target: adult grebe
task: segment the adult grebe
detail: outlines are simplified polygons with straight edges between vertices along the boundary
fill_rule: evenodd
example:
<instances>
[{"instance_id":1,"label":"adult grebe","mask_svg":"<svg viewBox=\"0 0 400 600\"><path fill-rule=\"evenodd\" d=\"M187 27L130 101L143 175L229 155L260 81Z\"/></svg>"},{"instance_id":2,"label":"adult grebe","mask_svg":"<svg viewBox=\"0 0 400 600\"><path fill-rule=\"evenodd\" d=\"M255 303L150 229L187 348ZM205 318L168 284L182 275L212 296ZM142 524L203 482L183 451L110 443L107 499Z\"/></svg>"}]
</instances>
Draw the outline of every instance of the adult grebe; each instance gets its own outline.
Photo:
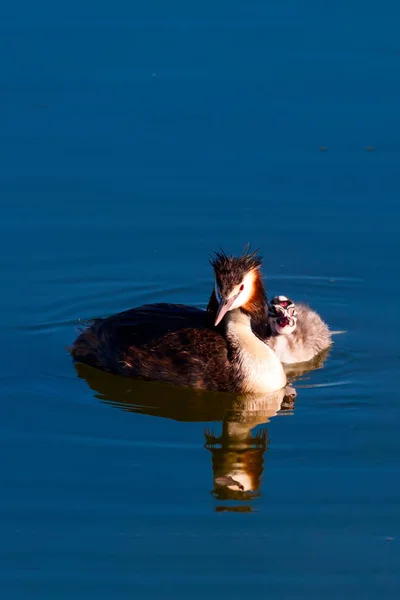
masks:
<instances>
[{"instance_id":1,"label":"adult grebe","mask_svg":"<svg viewBox=\"0 0 400 600\"><path fill-rule=\"evenodd\" d=\"M274 352L252 331L251 320L258 322L264 316L263 327L268 321L266 306L267 299L260 272L262 258L255 253L245 253L236 258L220 252L210 261L214 270L218 300L215 311L204 311L191 306L164 304L145 305L102 319L97 319L79 335L70 352L75 360L114 374L147 380L158 381L200 389L246 393L262 393L280 390L286 383L286 377L281 363Z\"/></svg>"},{"instance_id":2,"label":"adult grebe","mask_svg":"<svg viewBox=\"0 0 400 600\"><path fill-rule=\"evenodd\" d=\"M269 321L271 328L271 335L266 341L284 364L291 364L309 361L331 345L331 333L327 325L318 314L305 304L296 304L290 299L285 296L276 296L271 302L269 308Z\"/></svg>"}]
</instances>

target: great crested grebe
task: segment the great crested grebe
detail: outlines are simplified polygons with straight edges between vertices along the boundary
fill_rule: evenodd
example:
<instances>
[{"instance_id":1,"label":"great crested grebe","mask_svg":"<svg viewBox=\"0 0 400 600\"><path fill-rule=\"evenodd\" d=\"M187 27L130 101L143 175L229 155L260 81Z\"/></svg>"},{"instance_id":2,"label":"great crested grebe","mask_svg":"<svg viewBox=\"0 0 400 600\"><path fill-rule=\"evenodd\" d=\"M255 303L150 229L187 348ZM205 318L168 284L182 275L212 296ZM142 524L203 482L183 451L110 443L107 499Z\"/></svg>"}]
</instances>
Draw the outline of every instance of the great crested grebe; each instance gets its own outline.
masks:
<instances>
[{"instance_id":1,"label":"great crested grebe","mask_svg":"<svg viewBox=\"0 0 400 600\"><path fill-rule=\"evenodd\" d=\"M258 323L263 315L263 327L268 327L267 300L260 272L262 258L255 253L245 253L236 258L220 252L210 261L214 270L216 284L214 293L219 298L214 310L206 311L189 306L162 303L142 306L102 319L96 319L78 337L70 350L74 360L114 374L140 379L163 382L200 389L246 393L265 393L282 389L286 383L286 377L281 363L272 349L252 331L251 321Z\"/></svg>"},{"instance_id":2,"label":"great crested grebe","mask_svg":"<svg viewBox=\"0 0 400 600\"><path fill-rule=\"evenodd\" d=\"M306 305L302 304L296 304L289 298L285 296L276 296L269 304L269 321L271 329L271 336L266 341L283 363L290 364L309 361L331 345L331 333L327 325L316 312Z\"/></svg>"}]
</instances>

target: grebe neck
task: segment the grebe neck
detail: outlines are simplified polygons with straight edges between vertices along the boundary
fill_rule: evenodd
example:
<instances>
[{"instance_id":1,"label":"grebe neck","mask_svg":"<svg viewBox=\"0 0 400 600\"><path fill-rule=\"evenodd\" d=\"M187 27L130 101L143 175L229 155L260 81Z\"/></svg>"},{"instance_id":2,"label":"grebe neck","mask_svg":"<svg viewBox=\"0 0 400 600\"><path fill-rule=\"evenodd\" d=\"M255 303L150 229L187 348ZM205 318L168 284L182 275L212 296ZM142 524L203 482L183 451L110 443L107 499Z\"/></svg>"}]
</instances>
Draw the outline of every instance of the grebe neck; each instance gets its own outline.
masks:
<instances>
[{"instance_id":1,"label":"grebe neck","mask_svg":"<svg viewBox=\"0 0 400 600\"><path fill-rule=\"evenodd\" d=\"M226 330L226 337L233 353L233 362L242 381L242 391L248 393L263 393L276 391L282 389L286 384L286 376L281 363L272 349L254 334L252 330L250 316L239 309L234 309L225 316Z\"/></svg>"}]
</instances>

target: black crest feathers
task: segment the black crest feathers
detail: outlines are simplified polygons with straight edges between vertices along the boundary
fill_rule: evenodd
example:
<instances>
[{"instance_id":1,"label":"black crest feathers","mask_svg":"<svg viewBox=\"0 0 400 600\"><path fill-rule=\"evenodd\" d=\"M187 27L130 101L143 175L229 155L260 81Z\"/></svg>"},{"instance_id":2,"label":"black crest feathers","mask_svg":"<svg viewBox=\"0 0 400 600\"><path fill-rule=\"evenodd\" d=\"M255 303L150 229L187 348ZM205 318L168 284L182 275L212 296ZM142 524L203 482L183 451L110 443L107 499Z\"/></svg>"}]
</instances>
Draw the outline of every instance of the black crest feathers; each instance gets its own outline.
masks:
<instances>
[{"instance_id":1,"label":"black crest feathers","mask_svg":"<svg viewBox=\"0 0 400 600\"><path fill-rule=\"evenodd\" d=\"M236 257L226 254L223 250L214 252L209 261L214 271L217 281L219 285L224 284L232 286L240 284L246 274L251 271L260 268L262 264L262 258L257 250L253 252L249 252L249 246L246 246L243 252L240 256Z\"/></svg>"}]
</instances>

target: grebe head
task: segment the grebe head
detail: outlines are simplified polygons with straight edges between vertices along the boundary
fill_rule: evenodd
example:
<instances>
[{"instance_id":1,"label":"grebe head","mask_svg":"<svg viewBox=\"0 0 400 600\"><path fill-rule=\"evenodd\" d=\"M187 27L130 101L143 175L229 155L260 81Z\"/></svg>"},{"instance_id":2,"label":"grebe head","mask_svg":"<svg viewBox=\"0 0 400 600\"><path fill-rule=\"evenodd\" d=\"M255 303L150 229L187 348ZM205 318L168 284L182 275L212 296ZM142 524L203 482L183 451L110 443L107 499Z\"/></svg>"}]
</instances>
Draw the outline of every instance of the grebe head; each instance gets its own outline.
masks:
<instances>
[{"instance_id":1,"label":"grebe head","mask_svg":"<svg viewBox=\"0 0 400 600\"><path fill-rule=\"evenodd\" d=\"M219 324L227 312L239 308L251 315L257 311L265 311L265 306L267 301L260 270L262 259L256 252L252 253L245 252L239 257L228 256L223 251L215 253L210 262L214 270L215 278L215 295L219 304L215 319L215 326Z\"/></svg>"},{"instance_id":2,"label":"grebe head","mask_svg":"<svg viewBox=\"0 0 400 600\"><path fill-rule=\"evenodd\" d=\"M292 300L284 296L275 296L270 304L268 313L269 315L269 320L272 330L279 334L288 335L292 333L296 329L297 323L297 313L295 305Z\"/></svg>"}]
</instances>

